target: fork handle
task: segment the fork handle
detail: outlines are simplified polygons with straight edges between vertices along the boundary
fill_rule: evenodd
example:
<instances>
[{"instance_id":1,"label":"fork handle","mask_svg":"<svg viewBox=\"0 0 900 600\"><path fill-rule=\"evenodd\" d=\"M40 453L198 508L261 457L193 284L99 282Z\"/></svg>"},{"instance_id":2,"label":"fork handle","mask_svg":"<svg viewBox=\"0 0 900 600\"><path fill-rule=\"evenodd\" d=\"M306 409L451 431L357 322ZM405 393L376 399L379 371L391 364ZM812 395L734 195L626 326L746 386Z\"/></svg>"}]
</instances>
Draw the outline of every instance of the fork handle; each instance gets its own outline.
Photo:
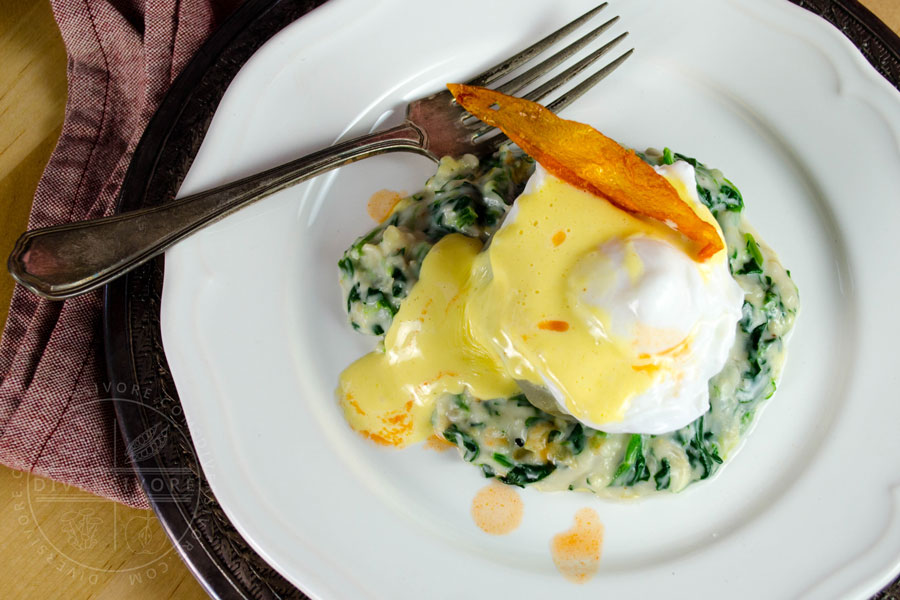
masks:
<instances>
[{"instance_id":1,"label":"fork handle","mask_svg":"<svg viewBox=\"0 0 900 600\"><path fill-rule=\"evenodd\" d=\"M8 260L9 273L21 284L41 297L58 300L81 294L101 286L145 262L194 232L236 210L280 190L332 169L369 156L392 151L412 151L434 158L424 150L425 135L409 121L399 126L346 141L287 163L216 188L161 205L107 217L29 231L20 236Z\"/></svg>"}]
</instances>

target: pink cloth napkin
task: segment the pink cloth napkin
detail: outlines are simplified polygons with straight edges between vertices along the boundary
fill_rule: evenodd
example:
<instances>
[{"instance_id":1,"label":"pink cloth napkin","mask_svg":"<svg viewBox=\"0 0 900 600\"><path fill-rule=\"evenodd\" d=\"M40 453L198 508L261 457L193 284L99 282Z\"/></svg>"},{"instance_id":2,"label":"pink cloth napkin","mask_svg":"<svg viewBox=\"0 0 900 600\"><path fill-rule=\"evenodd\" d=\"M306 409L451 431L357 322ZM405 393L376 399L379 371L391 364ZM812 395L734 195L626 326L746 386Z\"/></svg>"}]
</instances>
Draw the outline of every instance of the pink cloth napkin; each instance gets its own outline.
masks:
<instances>
[{"instance_id":1,"label":"pink cloth napkin","mask_svg":"<svg viewBox=\"0 0 900 600\"><path fill-rule=\"evenodd\" d=\"M62 134L35 193L28 229L112 214L118 192L136 144L170 84L214 28L238 3L232 0L50 0L67 49L68 97ZM103 358L100 325L101 297L99 290L61 303L42 300L17 286L0 345L0 462L13 468L45 476L129 505L145 508L149 505L123 451L110 401Z\"/></svg>"}]
</instances>

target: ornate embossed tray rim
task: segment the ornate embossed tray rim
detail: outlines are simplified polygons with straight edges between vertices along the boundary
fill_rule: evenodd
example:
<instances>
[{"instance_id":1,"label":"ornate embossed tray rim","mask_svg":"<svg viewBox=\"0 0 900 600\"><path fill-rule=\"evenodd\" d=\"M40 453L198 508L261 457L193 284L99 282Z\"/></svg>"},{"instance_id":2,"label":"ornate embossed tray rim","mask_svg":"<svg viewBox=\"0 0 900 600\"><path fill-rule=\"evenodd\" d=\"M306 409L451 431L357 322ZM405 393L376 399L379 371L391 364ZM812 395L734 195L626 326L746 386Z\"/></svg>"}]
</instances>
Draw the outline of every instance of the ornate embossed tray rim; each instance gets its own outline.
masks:
<instances>
[{"instance_id":1,"label":"ornate embossed tray rim","mask_svg":"<svg viewBox=\"0 0 900 600\"><path fill-rule=\"evenodd\" d=\"M130 390L116 406L120 428L127 444L161 421L163 414L183 432L176 443L167 444L159 453L133 462L155 511L181 555L211 596L223 598L306 598L259 557L234 529L215 499L198 464L161 343L159 317L164 261L161 257L106 287L104 330L109 376L116 389ZM245 61L272 35L325 0L248 0L205 44L172 87L141 139L123 184L118 210L123 211L158 204L173 196L187 172L225 89ZM828 19L851 39L880 73L900 89L900 38L855 0L790 0ZM878 595L884 599L900 592L900 579Z\"/></svg>"}]
</instances>

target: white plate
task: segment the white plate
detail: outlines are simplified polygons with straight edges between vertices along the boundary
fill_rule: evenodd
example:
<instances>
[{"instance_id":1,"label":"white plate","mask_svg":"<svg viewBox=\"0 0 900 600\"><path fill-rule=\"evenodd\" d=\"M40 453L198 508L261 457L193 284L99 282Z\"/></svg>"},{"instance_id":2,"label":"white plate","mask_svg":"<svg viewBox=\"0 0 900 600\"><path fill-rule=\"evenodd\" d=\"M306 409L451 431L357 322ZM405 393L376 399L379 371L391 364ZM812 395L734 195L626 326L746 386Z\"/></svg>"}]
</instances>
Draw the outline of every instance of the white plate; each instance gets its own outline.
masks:
<instances>
[{"instance_id":1,"label":"white plate","mask_svg":"<svg viewBox=\"0 0 900 600\"><path fill-rule=\"evenodd\" d=\"M371 226L364 207L371 192L384 188L413 192L435 168L422 156L392 155L373 158L285 191L197 234L167 253L162 319L166 352L205 473L227 515L255 549L287 578L316 598L597 598L621 594L701 598L864 597L888 582L900 566L900 414L896 341L900 338L895 241L900 222L900 96L830 24L782 0L613 1L606 12L623 16L611 34L629 28L636 53L625 66L564 114L589 123L632 148L666 145L722 169L742 190L750 219L791 270L801 290L802 305L782 385L741 453L715 478L678 495L635 503L610 503L582 494L542 494L526 489L524 524L509 536L491 537L477 529L469 515L470 499L486 483L477 470L449 453L382 449L355 435L344 422L332 394L341 369L372 347L372 340L352 332L341 309L336 263L343 249ZM245 66L227 91L181 193L198 191L398 119L403 102L475 73L588 9L594 0L555 2L457 0L453 3L333 0L272 38ZM547 546L553 535L570 527L577 508L595 507L607 529L600 573L586 585L571 585L555 571Z\"/></svg>"}]
</instances>

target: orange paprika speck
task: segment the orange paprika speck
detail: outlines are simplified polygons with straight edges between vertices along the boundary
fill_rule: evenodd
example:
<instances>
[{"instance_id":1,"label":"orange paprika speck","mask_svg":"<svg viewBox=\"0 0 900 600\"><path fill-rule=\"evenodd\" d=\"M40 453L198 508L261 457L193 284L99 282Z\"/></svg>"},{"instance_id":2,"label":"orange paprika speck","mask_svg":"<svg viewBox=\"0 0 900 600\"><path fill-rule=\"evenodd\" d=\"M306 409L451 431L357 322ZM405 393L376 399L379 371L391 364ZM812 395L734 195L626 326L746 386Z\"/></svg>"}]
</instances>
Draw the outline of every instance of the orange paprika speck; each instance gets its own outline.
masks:
<instances>
[{"instance_id":1,"label":"orange paprika speck","mask_svg":"<svg viewBox=\"0 0 900 600\"><path fill-rule=\"evenodd\" d=\"M554 246L558 246L562 244L566 239L566 233L560 230L554 234L552 238L552 242Z\"/></svg>"},{"instance_id":2,"label":"orange paprika speck","mask_svg":"<svg viewBox=\"0 0 900 600\"><path fill-rule=\"evenodd\" d=\"M387 446L391 446L396 445L393 441L389 440L382 436L376 433L365 431L360 431L361 435L380 445Z\"/></svg>"},{"instance_id":3,"label":"orange paprika speck","mask_svg":"<svg viewBox=\"0 0 900 600\"><path fill-rule=\"evenodd\" d=\"M545 320L538 323L538 328L543 330L547 330L559 332L566 332L569 328L569 323L565 321L557 320Z\"/></svg>"}]
</instances>

